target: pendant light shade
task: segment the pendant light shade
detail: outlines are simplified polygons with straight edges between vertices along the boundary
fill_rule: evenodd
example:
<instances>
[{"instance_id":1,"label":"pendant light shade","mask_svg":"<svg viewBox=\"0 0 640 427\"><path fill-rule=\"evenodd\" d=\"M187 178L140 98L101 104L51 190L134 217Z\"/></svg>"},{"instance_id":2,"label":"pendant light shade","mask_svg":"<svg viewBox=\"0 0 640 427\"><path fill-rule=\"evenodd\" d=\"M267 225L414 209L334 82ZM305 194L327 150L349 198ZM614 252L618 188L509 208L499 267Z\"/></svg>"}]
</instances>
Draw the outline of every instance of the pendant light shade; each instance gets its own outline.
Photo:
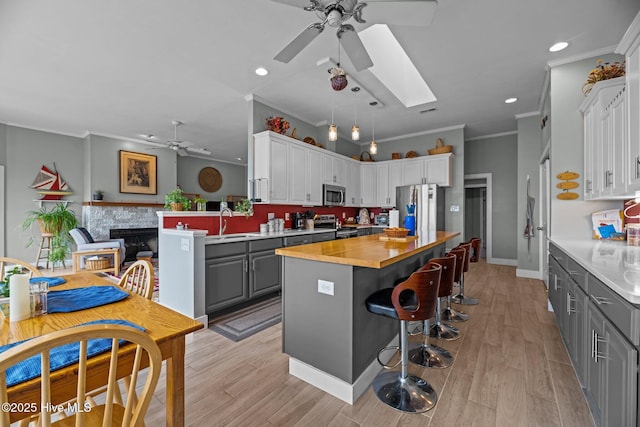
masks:
<instances>
[{"instance_id":1,"label":"pendant light shade","mask_svg":"<svg viewBox=\"0 0 640 427\"><path fill-rule=\"evenodd\" d=\"M375 140L372 140L369 148L369 152L372 154L377 154L377 144Z\"/></svg>"},{"instance_id":2,"label":"pendant light shade","mask_svg":"<svg viewBox=\"0 0 640 427\"><path fill-rule=\"evenodd\" d=\"M338 137L337 127L335 124L331 123L329 126L328 131L328 140L333 142L337 141Z\"/></svg>"},{"instance_id":3,"label":"pendant light shade","mask_svg":"<svg viewBox=\"0 0 640 427\"><path fill-rule=\"evenodd\" d=\"M358 125L356 124L354 124L351 131L351 136L353 141L358 141L360 138L360 130Z\"/></svg>"},{"instance_id":4,"label":"pendant light shade","mask_svg":"<svg viewBox=\"0 0 640 427\"><path fill-rule=\"evenodd\" d=\"M377 154L377 143L375 140L375 110L374 108L372 111L372 140L370 144L369 150L370 154ZM377 105L377 101L370 104L370 105L375 108L375 105Z\"/></svg>"}]
</instances>

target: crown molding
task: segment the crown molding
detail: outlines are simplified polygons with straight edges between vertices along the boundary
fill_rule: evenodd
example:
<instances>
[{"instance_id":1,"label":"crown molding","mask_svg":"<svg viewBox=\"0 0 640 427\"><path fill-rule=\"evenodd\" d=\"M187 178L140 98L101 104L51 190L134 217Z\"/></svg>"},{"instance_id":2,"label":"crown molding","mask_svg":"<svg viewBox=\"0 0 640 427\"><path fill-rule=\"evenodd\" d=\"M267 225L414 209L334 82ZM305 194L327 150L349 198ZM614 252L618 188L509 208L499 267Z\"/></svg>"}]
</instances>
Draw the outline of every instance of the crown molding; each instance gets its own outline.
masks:
<instances>
[{"instance_id":1,"label":"crown molding","mask_svg":"<svg viewBox=\"0 0 640 427\"><path fill-rule=\"evenodd\" d=\"M419 136L448 131L462 129L467 125L462 123L461 125L457 125L441 128L424 131L419 132L415 133L402 135L388 138L376 140L377 143L389 142L397 140L405 139L414 137ZM360 145L364 145L364 144L368 145L370 142L365 143L361 143Z\"/></svg>"},{"instance_id":2,"label":"crown molding","mask_svg":"<svg viewBox=\"0 0 640 427\"><path fill-rule=\"evenodd\" d=\"M4 124L7 126L17 127L32 130L68 136L80 138L85 138L89 132L85 131L81 133L76 133L54 129L37 127L29 125L11 122L6 122L2 124Z\"/></svg>"},{"instance_id":3,"label":"crown molding","mask_svg":"<svg viewBox=\"0 0 640 427\"><path fill-rule=\"evenodd\" d=\"M602 55L615 53L616 45L611 45L613 46L609 46L594 50L585 52L571 56L566 57L561 59L548 61L547 65L551 68L591 58Z\"/></svg>"},{"instance_id":4,"label":"crown molding","mask_svg":"<svg viewBox=\"0 0 640 427\"><path fill-rule=\"evenodd\" d=\"M541 114L539 110L538 111L534 111L526 113L518 114L514 115L517 120L534 116L537 116Z\"/></svg>"},{"instance_id":5,"label":"crown molding","mask_svg":"<svg viewBox=\"0 0 640 427\"><path fill-rule=\"evenodd\" d=\"M507 131L509 132L505 132L487 135L480 136L467 139L464 140L464 142L476 141L479 140L488 139L505 136L512 135L517 135L517 131Z\"/></svg>"},{"instance_id":6,"label":"crown molding","mask_svg":"<svg viewBox=\"0 0 640 427\"><path fill-rule=\"evenodd\" d=\"M544 105L546 101L546 98L548 94L550 83L550 79L551 69L548 65L546 66L545 67L545 80L544 80L539 102L538 109L540 112L544 111Z\"/></svg>"},{"instance_id":7,"label":"crown molding","mask_svg":"<svg viewBox=\"0 0 640 427\"><path fill-rule=\"evenodd\" d=\"M634 19L626 31L618 45L615 50L615 53L618 53L624 55L632 51L637 48L640 44L640 11Z\"/></svg>"},{"instance_id":8,"label":"crown molding","mask_svg":"<svg viewBox=\"0 0 640 427\"><path fill-rule=\"evenodd\" d=\"M259 96L255 94L250 94L243 97L247 102L251 102L256 101L271 108L275 109L281 112L286 115L302 121L309 124L313 123L308 119L300 116L288 110L282 108Z\"/></svg>"}]
</instances>

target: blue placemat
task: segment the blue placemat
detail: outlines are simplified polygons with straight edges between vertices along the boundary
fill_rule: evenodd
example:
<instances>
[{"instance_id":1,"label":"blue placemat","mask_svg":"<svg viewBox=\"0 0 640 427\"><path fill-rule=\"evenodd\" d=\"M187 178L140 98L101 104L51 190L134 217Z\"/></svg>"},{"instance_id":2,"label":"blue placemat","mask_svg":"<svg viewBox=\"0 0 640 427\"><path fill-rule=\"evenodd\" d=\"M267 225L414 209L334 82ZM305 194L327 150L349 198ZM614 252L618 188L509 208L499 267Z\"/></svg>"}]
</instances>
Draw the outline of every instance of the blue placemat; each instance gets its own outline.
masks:
<instances>
[{"instance_id":1,"label":"blue placemat","mask_svg":"<svg viewBox=\"0 0 640 427\"><path fill-rule=\"evenodd\" d=\"M22 361L7 369L6 374L7 387L41 376L41 354L36 355ZM79 352L79 342L75 342L51 349L50 354L50 371L52 372L78 362ZM108 338L100 338L87 341L87 357L91 357L111 349L111 344L112 340ZM85 323L76 326L81 326L93 324L116 324L130 326L142 331L146 330L145 329L133 323L124 320L108 319L104 319ZM28 341L27 340L0 346L0 353ZM124 340L120 340L120 344L124 344Z\"/></svg>"},{"instance_id":2,"label":"blue placemat","mask_svg":"<svg viewBox=\"0 0 640 427\"><path fill-rule=\"evenodd\" d=\"M90 286L90 287L70 289L71 290L51 291L48 294L48 313L60 313L77 311L100 306L123 300L129 296L127 292L116 286Z\"/></svg>"},{"instance_id":3,"label":"blue placemat","mask_svg":"<svg viewBox=\"0 0 640 427\"><path fill-rule=\"evenodd\" d=\"M66 283L65 279L61 277L33 277L31 278L30 279L30 283L35 283L44 281L48 283L49 287L50 287Z\"/></svg>"}]
</instances>

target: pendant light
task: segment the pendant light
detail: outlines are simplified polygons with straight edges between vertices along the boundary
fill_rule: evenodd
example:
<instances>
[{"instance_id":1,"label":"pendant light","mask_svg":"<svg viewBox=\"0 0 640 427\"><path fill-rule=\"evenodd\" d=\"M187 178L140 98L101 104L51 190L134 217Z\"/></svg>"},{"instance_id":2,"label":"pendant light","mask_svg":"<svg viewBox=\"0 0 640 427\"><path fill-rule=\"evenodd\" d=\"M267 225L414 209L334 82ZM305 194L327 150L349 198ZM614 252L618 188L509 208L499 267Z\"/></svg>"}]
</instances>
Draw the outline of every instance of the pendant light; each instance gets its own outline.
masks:
<instances>
[{"instance_id":1,"label":"pendant light","mask_svg":"<svg viewBox=\"0 0 640 427\"><path fill-rule=\"evenodd\" d=\"M377 154L377 143L375 140L375 107L372 111L372 140L370 144L369 150L370 154ZM370 103L371 106L374 107L378 104L375 101Z\"/></svg>"},{"instance_id":2,"label":"pendant light","mask_svg":"<svg viewBox=\"0 0 640 427\"><path fill-rule=\"evenodd\" d=\"M356 96L356 101L354 104L354 125L352 126L351 135L351 139L354 141L358 141L360 138L360 129L358 125L357 124L357 98ZM361 89L357 86L351 89L354 94L358 94L356 93Z\"/></svg>"},{"instance_id":3,"label":"pendant light","mask_svg":"<svg viewBox=\"0 0 640 427\"><path fill-rule=\"evenodd\" d=\"M338 137L337 127L334 123L334 110L333 97L332 95L331 110L331 122L328 129L328 140L333 142L337 141Z\"/></svg>"}]
</instances>

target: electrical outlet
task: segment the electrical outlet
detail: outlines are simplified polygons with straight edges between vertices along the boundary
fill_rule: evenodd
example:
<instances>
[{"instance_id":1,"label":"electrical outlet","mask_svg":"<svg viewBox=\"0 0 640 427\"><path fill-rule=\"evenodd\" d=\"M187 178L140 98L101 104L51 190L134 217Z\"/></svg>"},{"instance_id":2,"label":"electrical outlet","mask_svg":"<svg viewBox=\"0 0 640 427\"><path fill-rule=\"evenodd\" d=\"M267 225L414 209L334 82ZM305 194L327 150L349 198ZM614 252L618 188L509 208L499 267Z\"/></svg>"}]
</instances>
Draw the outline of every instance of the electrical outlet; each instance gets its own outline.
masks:
<instances>
[{"instance_id":1,"label":"electrical outlet","mask_svg":"<svg viewBox=\"0 0 640 427\"><path fill-rule=\"evenodd\" d=\"M288 221L290 220L290 215L287 211L285 214L285 220Z\"/></svg>"},{"instance_id":2,"label":"electrical outlet","mask_svg":"<svg viewBox=\"0 0 640 427\"><path fill-rule=\"evenodd\" d=\"M342 218L345 219L346 217L346 213L344 212L342 212Z\"/></svg>"},{"instance_id":3,"label":"electrical outlet","mask_svg":"<svg viewBox=\"0 0 640 427\"><path fill-rule=\"evenodd\" d=\"M182 238L181 241L181 250L184 251L188 252L190 247L189 241L190 240L186 238Z\"/></svg>"},{"instance_id":4,"label":"electrical outlet","mask_svg":"<svg viewBox=\"0 0 640 427\"><path fill-rule=\"evenodd\" d=\"M275 218L275 214L273 213L268 213L268 220L274 219Z\"/></svg>"},{"instance_id":5,"label":"electrical outlet","mask_svg":"<svg viewBox=\"0 0 640 427\"><path fill-rule=\"evenodd\" d=\"M333 296L334 294L334 282L331 282L319 279L318 282L318 292L324 294Z\"/></svg>"},{"instance_id":6,"label":"electrical outlet","mask_svg":"<svg viewBox=\"0 0 640 427\"><path fill-rule=\"evenodd\" d=\"M459 212L460 210L460 206L458 205L451 205L450 208L450 212Z\"/></svg>"}]
</instances>

